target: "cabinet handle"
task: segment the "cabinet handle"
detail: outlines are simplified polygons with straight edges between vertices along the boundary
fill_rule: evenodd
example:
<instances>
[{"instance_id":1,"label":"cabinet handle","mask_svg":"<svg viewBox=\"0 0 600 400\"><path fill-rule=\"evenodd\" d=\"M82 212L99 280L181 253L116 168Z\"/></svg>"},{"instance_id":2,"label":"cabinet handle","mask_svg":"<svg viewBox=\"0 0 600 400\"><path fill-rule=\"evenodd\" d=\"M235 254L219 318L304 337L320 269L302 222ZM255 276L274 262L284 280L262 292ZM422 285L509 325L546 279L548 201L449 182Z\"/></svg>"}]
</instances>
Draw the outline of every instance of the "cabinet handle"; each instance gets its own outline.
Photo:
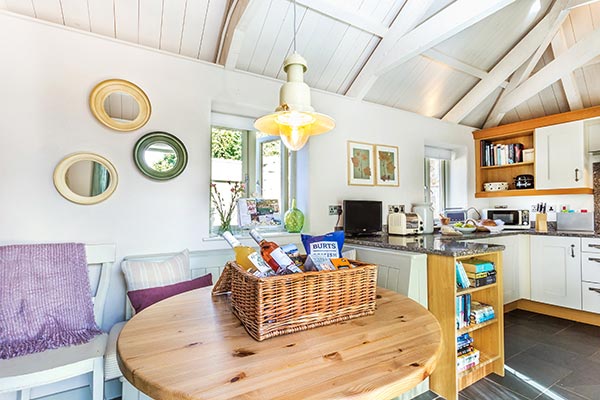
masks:
<instances>
[{"instance_id":1,"label":"cabinet handle","mask_svg":"<svg viewBox=\"0 0 600 400\"><path fill-rule=\"evenodd\" d=\"M574 258L575 258L575 254L574 250L575 246L573 243L571 246L571 257Z\"/></svg>"},{"instance_id":2,"label":"cabinet handle","mask_svg":"<svg viewBox=\"0 0 600 400\"><path fill-rule=\"evenodd\" d=\"M588 289L589 291L593 291L600 294L600 288L595 288L589 287Z\"/></svg>"},{"instance_id":3,"label":"cabinet handle","mask_svg":"<svg viewBox=\"0 0 600 400\"><path fill-rule=\"evenodd\" d=\"M595 258L589 257L588 259L589 261L593 261L597 263L600 263L600 258Z\"/></svg>"},{"instance_id":4,"label":"cabinet handle","mask_svg":"<svg viewBox=\"0 0 600 400\"><path fill-rule=\"evenodd\" d=\"M577 167L575 170L575 182L578 182L579 180L579 170Z\"/></svg>"},{"instance_id":5,"label":"cabinet handle","mask_svg":"<svg viewBox=\"0 0 600 400\"><path fill-rule=\"evenodd\" d=\"M593 248L600 249L600 245L596 244L588 244L588 247Z\"/></svg>"}]
</instances>

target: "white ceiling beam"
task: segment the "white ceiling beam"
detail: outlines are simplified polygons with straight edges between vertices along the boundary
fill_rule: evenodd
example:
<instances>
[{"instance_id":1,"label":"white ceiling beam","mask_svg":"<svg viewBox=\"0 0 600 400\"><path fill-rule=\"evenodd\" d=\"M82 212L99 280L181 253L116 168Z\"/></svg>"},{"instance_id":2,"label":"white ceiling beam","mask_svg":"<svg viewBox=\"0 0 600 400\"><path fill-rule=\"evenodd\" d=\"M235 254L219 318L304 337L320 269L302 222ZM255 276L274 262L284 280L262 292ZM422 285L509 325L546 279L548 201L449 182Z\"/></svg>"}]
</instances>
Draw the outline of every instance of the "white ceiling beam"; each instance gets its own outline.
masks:
<instances>
[{"instance_id":1,"label":"white ceiling beam","mask_svg":"<svg viewBox=\"0 0 600 400\"><path fill-rule=\"evenodd\" d=\"M422 18L433 2L429 0L422 1L408 1L390 28L393 33L385 36L350 87L346 95L360 99L364 98L375 82L380 76L463 30L511 3L516 0L458 0L410 31Z\"/></svg>"},{"instance_id":2,"label":"white ceiling beam","mask_svg":"<svg viewBox=\"0 0 600 400\"><path fill-rule=\"evenodd\" d=\"M500 124L506 113L499 111L498 106L499 102L511 91L518 86L518 82L520 82L520 78L523 76L525 71L528 67L528 63L523 63L515 72L511 78L507 87L501 93L493 107L484 123L483 128L487 128L494 127Z\"/></svg>"},{"instance_id":3,"label":"white ceiling beam","mask_svg":"<svg viewBox=\"0 0 600 400\"><path fill-rule=\"evenodd\" d=\"M600 55L600 29L600 27L576 43L564 53L557 57L534 75L520 85L506 96L499 104L499 109L505 112L510 110L558 80L565 75L580 67Z\"/></svg>"},{"instance_id":4,"label":"white ceiling beam","mask_svg":"<svg viewBox=\"0 0 600 400\"><path fill-rule=\"evenodd\" d=\"M577 110L583 108L583 104L580 92L579 92L573 72L570 72L561 77L561 81L571 111ZM552 40L551 44L555 59L556 58L563 54L568 50L563 32L561 28Z\"/></svg>"},{"instance_id":5,"label":"white ceiling beam","mask_svg":"<svg viewBox=\"0 0 600 400\"><path fill-rule=\"evenodd\" d=\"M571 9L587 5L600 1L600 0L570 0L567 6L568 9Z\"/></svg>"},{"instance_id":6,"label":"white ceiling beam","mask_svg":"<svg viewBox=\"0 0 600 400\"><path fill-rule=\"evenodd\" d=\"M515 0L458 0L453 3L408 33L399 40L389 53L383 64L377 69L377 75L381 76L419 54L433 47L514 2Z\"/></svg>"},{"instance_id":7,"label":"white ceiling beam","mask_svg":"<svg viewBox=\"0 0 600 400\"><path fill-rule=\"evenodd\" d=\"M531 59L513 86L516 87L522 79L526 78L537 62L535 58L539 59L548 45L553 35L549 35L552 30L556 31L560 26L556 20L564 20L569 13L563 9L566 5L566 0L558 0L546 15L518 44L514 46L504 58L494 66L487 77L483 79L460 100L442 119L446 121L458 123L462 120L494 91L527 60ZM546 40L547 42L543 49L539 50Z\"/></svg>"},{"instance_id":8,"label":"white ceiling beam","mask_svg":"<svg viewBox=\"0 0 600 400\"><path fill-rule=\"evenodd\" d=\"M596 57L581 67L584 67L597 64L600 63L600 56Z\"/></svg>"},{"instance_id":9,"label":"white ceiling beam","mask_svg":"<svg viewBox=\"0 0 600 400\"><path fill-rule=\"evenodd\" d=\"M363 99L377 79L375 72L378 67L385 59L388 53L400 38L416 26L422 19L427 11L436 0L422 0L420 1L407 1L391 25L388 31L366 62L346 93L346 95L359 99Z\"/></svg>"},{"instance_id":10,"label":"white ceiling beam","mask_svg":"<svg viewBox=\"0 0 600 400\"><path fill-rule=\"evenodd\" d=\"M253 21L260 6L265 0L234 0L231 5L222 31L217 59L217 63L223 65L228 69L234 69L236 65L243 43L246 30Z\"/></svg>"},{"instance_id":11,"label":"white ceiling beam","mask_svg":"<svg viewBox=\"0 0 600 400\"><path fill-rule=\"evenodd\" d=\"M421 56L440 63L458 71L460 71L477 78L482 79L487 78L488 72L463 62L434 49L430 49L421 54ZM508 84L507 80L500 85L505 88Z\"/></svg>"},{"instance_id":12,"label":"white ceiling beam","mask_svg":"<svg viewBox=\"0 0 600 400\"><path fill-rule=\"evenodd\" d=\"M389 28L380 22L374 19L365 17L353 11L339 5L339 3L334 3L328 0L296 0L297 4L301 5L324 15L355 27L361 30L372 34L381 37L385 36Z\"/></svg>"}]
</instances>

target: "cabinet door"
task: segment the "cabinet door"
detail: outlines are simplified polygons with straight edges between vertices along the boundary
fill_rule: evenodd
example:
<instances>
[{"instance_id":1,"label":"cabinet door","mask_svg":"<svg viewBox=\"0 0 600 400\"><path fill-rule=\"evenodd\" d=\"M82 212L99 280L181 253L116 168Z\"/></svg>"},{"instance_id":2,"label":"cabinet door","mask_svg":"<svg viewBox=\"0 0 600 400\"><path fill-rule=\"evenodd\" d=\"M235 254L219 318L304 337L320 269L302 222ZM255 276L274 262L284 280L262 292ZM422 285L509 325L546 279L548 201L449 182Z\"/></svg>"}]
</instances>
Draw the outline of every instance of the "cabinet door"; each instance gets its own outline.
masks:
<instances>
[{"instance_id":1,"label":"cabinet door","mask_svg":"<svg viewBox=\"0 0 600 400\"><path fill-rule=\"evenodd\" d=\"M583 120L535 129L535 189L541 189L574 188L591 187L588 160L584 137Z\"/></svg>"},{"instance_id":2,"label":"cabinet door","mask_svg":"<svg viewBox=\"0 0 600 400\"><path fill-rule=\"evenodd\" d=\"M581 291L581 238L532 236L531 241L531 300L580 310L582 306Z\"/></svg>"}]
</instances>

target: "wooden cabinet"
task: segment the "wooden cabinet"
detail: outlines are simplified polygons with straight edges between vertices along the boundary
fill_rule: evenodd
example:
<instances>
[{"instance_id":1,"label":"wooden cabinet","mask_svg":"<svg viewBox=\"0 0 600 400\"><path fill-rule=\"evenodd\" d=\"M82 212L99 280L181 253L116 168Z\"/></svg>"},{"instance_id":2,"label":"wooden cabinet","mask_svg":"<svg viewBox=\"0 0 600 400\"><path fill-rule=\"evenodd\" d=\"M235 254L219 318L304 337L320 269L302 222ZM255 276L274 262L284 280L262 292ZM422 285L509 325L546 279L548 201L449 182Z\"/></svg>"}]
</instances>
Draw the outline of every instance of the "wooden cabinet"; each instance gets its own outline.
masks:
<instances>
[{"instance_id":1,"label":"wooden cabinet","mask_svg":"<svg viewBox=\"0 0 600 400\"><path fill-rule=\"evenodd\" d=\"M579 121L572 122L539 128L535 130L535 149L536 153L535 174L535 189L583 188L591 187L591 178L589 160L584 132L584 121Z\"/></svg>"},{"instance_id":2,"label":"wooden cabinet","mask_svg":"<svg viewBox=\"0 0 600 400\"><path fill-rule=\"evenodd\" d=\"M475 149L476 192L474 197L497 197L566 194L592 194L591 181L591 172L586 150L587 144L583 120L600 116L600 106L554 115L500 126L473 132ZM534 149L534 161L496 166L485 166L484 157L482 150L482 142L497 145L519 143L526 149ZM515 189L514 178L522 174L534 175L534 189ZM490 192L482 190L485 182L508 182L510 190Z\"/></svg>"},{"instance_id":3,"label":"wooden cabinet","mask_svg":"<svg viewBox=\"0 0 600 400\"><path fill-rule=\"evenodd\" d=\"M581 310L582 306L581 287L581 239L574 237L531 236L531 300Z\"/></svg>"},{"instance_id":4,"label":"wooden cabinet","mask_svg":"<svg viewBox=\"0 0 600 400\"><path fill-rule=\"evenodd\" d=\"M504 334L502 289L503 285L503 269L502 256L500 252L495 252L473 256L454 257L435 255L428 255L427 265L428 273L428 297L429 309L437 318L441 326L444 345L436 368L430 378L430 389L448 400L457 400L459 391L493 372L504 377ZM457 289L455 264L457 260L466 260L474 257L480 259L485 259L494 263L497 275L497 283L477 288ZM456 297L467 293L471 294L473 300L491 305L495 312L495 319L479 324L456 330ZM457 337L468 332L474 340L473 346L480 351L480 364L458 374L456 370L457 358Z\"/></svg>"}]
</instances>

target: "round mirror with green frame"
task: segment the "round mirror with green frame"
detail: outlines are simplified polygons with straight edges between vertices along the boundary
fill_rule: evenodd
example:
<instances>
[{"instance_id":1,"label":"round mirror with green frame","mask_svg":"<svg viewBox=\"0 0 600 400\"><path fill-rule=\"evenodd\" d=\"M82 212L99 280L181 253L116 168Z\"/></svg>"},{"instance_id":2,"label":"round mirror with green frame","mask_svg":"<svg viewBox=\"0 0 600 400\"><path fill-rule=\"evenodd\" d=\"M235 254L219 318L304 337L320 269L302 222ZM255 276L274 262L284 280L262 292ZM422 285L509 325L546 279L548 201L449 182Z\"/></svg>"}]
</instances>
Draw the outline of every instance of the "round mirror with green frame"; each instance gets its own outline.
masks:
<instances>
[{"instance_id":1,"label":"round mirror with green frame","mask_svg":"<svg viewBox=\"0 0 600 400\"><path fill-rule=\"evenodd\" d=\"M135 146L133 154L136 165L143 174L153 179L160 180L167 180L175 178L183 172L187 164L187 152L185 146L178 138L171 134L164 132L151 132L139 139Z\"/></svg>"}]
</instances>

